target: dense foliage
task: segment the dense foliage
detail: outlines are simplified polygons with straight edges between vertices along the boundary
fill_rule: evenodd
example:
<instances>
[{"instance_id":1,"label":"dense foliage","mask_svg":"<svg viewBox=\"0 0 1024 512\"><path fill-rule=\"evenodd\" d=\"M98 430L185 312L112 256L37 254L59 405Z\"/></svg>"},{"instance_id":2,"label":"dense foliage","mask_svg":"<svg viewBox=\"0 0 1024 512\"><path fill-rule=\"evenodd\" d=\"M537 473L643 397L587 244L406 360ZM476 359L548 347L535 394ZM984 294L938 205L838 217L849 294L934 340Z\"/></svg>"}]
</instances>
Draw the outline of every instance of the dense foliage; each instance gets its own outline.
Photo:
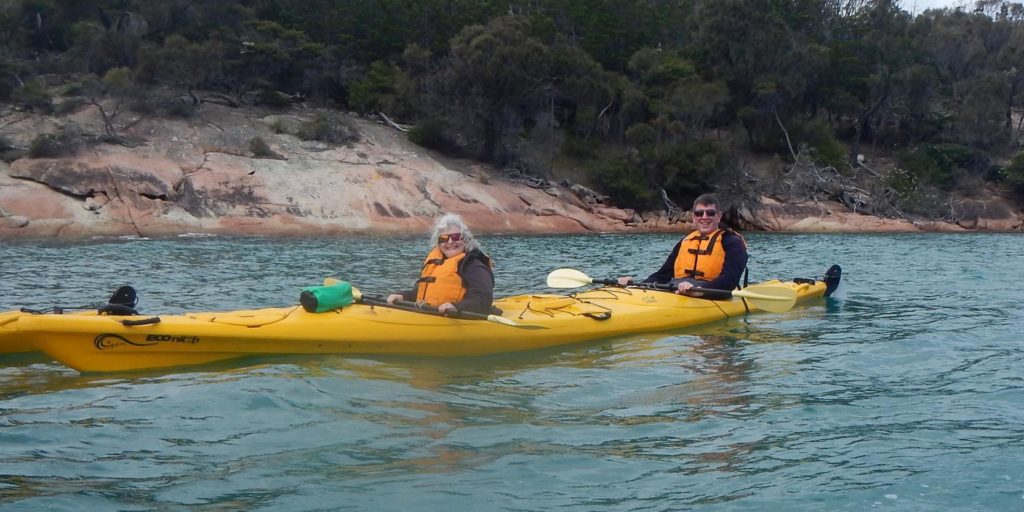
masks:
<instances>
[{"instance_id":1,"label":"dense foliage","mask_svg":"<svg viewBox=\"0 0 1024 512\"><path fill-rule=\"evenodd\" d=\"M284 108L297 100L324 107L385 114L390 120L413 125L412 140L441 151L477 158L549 178L568 176L610 193L619 203L644 208L660 204L663 190L683 205L699 193L713 188L741 196L744 188L780 189L749 173L749 157L764 157L853 179L858 175L860 153L889 156L898 166L884 181L892 197L904 199L904 209L960 187L987 182L1021 187L1021 90L1024 83L1024 6L1000 0L980 0L971 10L908 12L890 0L412 0L0 0L0 101L39 111L60 112L54 98L77 97L100 108L112 138L121 107L161 115L193 116L198 92L218 95L226 103ZM303 129L320 140L345 140L349 134L322 117ZM140 87L171 92L139 94Z\"/></svg>"}]
</instances>

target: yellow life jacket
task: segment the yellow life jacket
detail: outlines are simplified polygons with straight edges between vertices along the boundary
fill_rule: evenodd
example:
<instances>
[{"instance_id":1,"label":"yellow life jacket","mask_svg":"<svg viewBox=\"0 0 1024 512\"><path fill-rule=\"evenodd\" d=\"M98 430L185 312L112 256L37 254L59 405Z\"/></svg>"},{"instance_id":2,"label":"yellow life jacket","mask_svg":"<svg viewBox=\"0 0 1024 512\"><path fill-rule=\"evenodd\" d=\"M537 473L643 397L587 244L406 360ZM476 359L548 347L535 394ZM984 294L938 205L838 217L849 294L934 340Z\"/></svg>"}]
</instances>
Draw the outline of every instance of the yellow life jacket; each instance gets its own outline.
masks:
<instances>
[{"instance_id":1,"label":"yellow life jacket","mask_svg":"<svg viewBox=\"0 0 1024 512\"><path fill-rule=\"evenodd\" d=\"M459 273L462 267L466 262L467 252L450 258L446 258L440 248L436 247L428 255L424 262L420 278L417 282L417 293L416 300L424 302L435 307L445 303L456 303L465 297L467 290L464 286L462 277ZM490 267L490 259L483 255L483 261Z\"/></svg>"},{"instance_id":2,"label":"yellow life jacket","mask_svg":"<svg viewBox=\"0 0 1024 512\"><path fill-rule=\"evenodd\" d=\"M682 242L674 266L674 278L692 278L704 281L711 281L721 274L725 260L725 252L722 240L727 231L723 229L718 229L706 236L702 236L699 231L695 230L685 237ZM745 240L740 236L741 240L745 247Z\"/></svg>"}]
</instances>

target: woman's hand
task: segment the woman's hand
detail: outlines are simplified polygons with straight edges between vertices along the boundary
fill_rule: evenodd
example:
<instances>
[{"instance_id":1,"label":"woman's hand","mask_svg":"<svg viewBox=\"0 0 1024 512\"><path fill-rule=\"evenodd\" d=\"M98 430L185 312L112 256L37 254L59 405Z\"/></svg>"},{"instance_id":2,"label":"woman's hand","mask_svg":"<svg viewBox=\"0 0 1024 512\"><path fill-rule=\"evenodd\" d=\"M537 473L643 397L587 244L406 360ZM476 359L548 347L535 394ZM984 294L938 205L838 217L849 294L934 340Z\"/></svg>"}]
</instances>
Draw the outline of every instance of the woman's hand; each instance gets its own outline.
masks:
<instances>
[{"instance_id":1,"label":"woman's hand","mask_svg":"<svg viewBox=\"0 0 1024 512\"><path fill-rule=\"evenodd\" d=\"M684 281L678 284L675 293L678 294L682 294L695 286L692 283Z\"/></svg>"},{"instance_id":2,"label":"woman's hand","mask_svg":"<svg viewBox=\"0 0 1024 512\"><path fill-rule=\"evenodd\" d=\"M391 294L387 296L386 301L389 305L394 305L396 301L403 300L403 295L399 294Z\"/></svg>"},{"instance_id":3,"label":"woman's hand","mask_svg":"<svg viewBox=\"0 0 1024 512\"><path fill-rule=\"evenodd\" d=\"M449 312L457 314L458 310L452 303L448 302L442 304L437 308L440 313L448 314Z\"/></svg>"},{"instance_id":4,"label":"woman's hand","mask_svg":"<svg viewBox=\"0 0 1024 512\"><path fill-rule=\"evenodd\" d=\"M633 278L630 276L622 276L624 277L619 277L617 280L619 285L624 287L633 284Z\"/></svg>"}]
</instances>

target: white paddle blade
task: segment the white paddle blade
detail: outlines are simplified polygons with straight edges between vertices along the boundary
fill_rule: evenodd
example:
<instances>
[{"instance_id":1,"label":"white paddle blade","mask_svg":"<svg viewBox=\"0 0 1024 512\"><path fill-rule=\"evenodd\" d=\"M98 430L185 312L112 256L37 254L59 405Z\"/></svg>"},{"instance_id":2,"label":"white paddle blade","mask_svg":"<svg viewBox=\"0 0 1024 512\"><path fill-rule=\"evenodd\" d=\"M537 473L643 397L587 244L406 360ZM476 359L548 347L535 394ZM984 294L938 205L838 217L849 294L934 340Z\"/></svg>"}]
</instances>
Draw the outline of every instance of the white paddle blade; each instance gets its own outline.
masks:
<instances>
[{"instance_id":1,"label":"white paddle blade","mask_svg":"<svg viewBox=\"0 0 1024 512\"><path fill-rule=\"evenodd\" d=\"M797 292L791 288L763 285L754 285L741 290L736 290L732 292L734 297L741 297L747 299L753 306L766 311L779 313L788 311L794 307L797 299Z\"/></svg>"},{"instance_id":2,"label":"white paddle blade","mask_svg":"<svg viewBox=\"0 0 1024 512\"><path fill-rule=\"evenodd\" d=\"M546 283L549 288L574 288L592 283L594 280L582 272L574 269L563 268L552 271L547 277Z\"/></svg>"}]
</instances>

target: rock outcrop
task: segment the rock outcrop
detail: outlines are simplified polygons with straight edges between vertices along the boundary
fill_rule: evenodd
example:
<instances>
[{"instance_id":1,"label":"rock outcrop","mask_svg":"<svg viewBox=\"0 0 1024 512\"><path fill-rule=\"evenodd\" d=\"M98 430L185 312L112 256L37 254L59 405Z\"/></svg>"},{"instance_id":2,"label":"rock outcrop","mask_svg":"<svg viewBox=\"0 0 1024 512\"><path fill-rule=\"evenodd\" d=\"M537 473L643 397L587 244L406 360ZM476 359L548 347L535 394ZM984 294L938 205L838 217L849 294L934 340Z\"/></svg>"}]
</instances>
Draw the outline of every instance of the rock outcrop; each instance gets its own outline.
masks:
<instances>
[{"instance_id":1,"label":"rock outcrop","mask_svg":"<svg viewBox=\"0 0 1024 512\"><path fill-rule=\"evenodd\" d=\"M747 230L789 232L823 233L864 232L953 232L973 230L1018 231L1024 229L1024 217L1018 212L1014 212L1011 205L1003 198L993 198L960 200L953 204L953 212L959 220L955 222L878 217L855 213L843 204L833 201L821 201L784 204L769 198L761 198L760 204L753 208L739 208L738 215L740 227Z\"/></svg>"},{"instance_id":2,"label":"rock outcrop","mask_svg":"<svg viewBox=\"0 0 1024 512\"><path fill-rule=\"evenodd\" d=\"M435 218L445 212L461 213L478 232L566 233L677 229L656 218L644 223L634 212L600 204L568 187L554 185L543 189L505 181L474 164L465 163L462 171L442 164L428 152L408 142L402 133L366 120L349 119L359 136L358 141L338 146L276 133L272 127L297 126L303 119L300 115L256 117L252 112L211 105L196 120L141 120L133 124L129 135L147 142L141 146L99 145L65 158L43 159L22 158L0 168L0 237L120 235L155 236L183 233L298 235L361 233L419 233L429 228ZM5 132L15 134L17 145L28 146L40 125L38 119L28 117L5 126ZM83 111L71 119L84 131L100 132L95 116ZM247 149L256 136L268 143L275 158L258 158Z\"/></svg>"},{"instance_id":3,"label":"rock outcrop","mask_svg":"<svg viewBox=\"0 0 1024 512\"><path fill-rule=\"evenodd\" d=\"M0 162L0 237L159 236L188 233L294 236L360 233L420 233L428 229L436 217L448 211L462 214L476 231L483 233L683 232L689 230L689 215L644 214L602 203L602 197L579 185L543 182L543 186L509 178L471 162L445 160L409 142L404 132L363 119L347 118L359 139L337 146L289 135L318 113L310 110L294 111L286 115L207 104L191 119L141 118L125 120L121 135L143 143L132 146L97 144L62 158L21 158L9 164ZM839 202L784 204L764 197L758 206L738 210L739 228L772 231L827 232L870 232L988 230L1022 230L1022 217L1008 202L992 199L963 200L954 205L959 222L917 222L858 215ZM84 133L103 133L103 124L94 107L88 105L61 119L21 113L5 113L3 133L15 146L27 148L39 133L53 133L61 126L72 126Z\"/></svg>"}]
</instances>

